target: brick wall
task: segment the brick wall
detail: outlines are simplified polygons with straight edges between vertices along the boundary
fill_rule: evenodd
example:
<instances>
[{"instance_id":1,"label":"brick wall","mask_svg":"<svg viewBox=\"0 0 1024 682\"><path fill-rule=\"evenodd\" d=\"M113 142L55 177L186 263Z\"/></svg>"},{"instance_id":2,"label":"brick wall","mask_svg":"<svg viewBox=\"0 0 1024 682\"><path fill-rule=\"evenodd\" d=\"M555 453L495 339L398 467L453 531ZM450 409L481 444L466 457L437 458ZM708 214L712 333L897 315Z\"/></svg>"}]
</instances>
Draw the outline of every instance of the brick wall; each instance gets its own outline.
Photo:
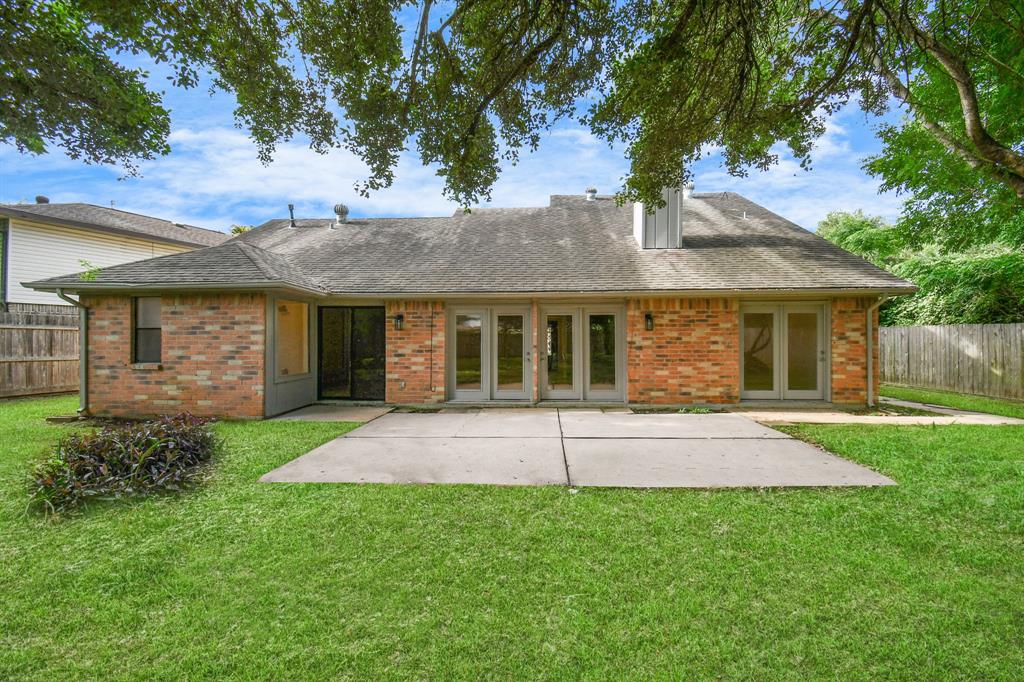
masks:
<instances>
[{"instance_id":1,"label":"brick wall","mask_svg":"<svg viewBox=\"0 0 1024 682\"><path fill-rule=\"evenodd\" d=\"M131 297L123 296L83 297L83 301L89 308L89 407L92 414L107 416L140 416L188 411L202 416L262 417L264 408L265 296L261 294L212 294L208 295L166 295L162 297L162 361L159 369L133 367L131 355Z\"/></svg>"},{"instance_id":2,"label":"brick wall","mask_svg":"<svg viewBox=\"0 0 1024 682\"><path fill-rule=\"evenodd\" d=\"M386 402L400 404L438 403L445 401L445 311L443 303L422 301L394 301L386 304ZM398 313L404 315L403 330L395 330L394 318Z\"/></svg>"},{"instance_id":3,"label":"brick wall","mask_svg":"<svg viewBox=\"0 0 1024 682\"><path fill-rule=\"evenodd\" d=\"M736 403L739 399L739 305L736 299L687 298L683 299L656 298L652 299L632 299L627 302L627 341L628 401L636 403L665 404L716 403ZM645 327L645 314L648 310L654 315L654 329L648 332Z\"/></svg>"},{"instance_id":4,"label":"brick wall","mask_svg":"<svg viewBox=\"0 0 1024 682\"><path fill-rule=\"evenodd\" d=\"M867 330L867 309L877 300L873 298L842 298L831 301L832 364L831 373L832 402L842 404L853 404L862 405L866 403L867 363L866 356ZM877 400L880 373L878 359L878 316L875 310L872 323L874 328L873 393Z\"/></svg>"}]
</instances>

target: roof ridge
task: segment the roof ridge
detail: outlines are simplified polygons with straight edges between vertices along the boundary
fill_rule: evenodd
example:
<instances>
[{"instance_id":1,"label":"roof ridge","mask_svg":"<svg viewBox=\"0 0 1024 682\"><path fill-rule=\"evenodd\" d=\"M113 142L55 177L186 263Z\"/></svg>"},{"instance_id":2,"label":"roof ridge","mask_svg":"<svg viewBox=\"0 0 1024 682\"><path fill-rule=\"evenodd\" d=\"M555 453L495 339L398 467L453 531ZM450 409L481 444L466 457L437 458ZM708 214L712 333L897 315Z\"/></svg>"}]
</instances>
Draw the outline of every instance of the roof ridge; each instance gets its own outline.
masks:
<instances>
[{"instance_id":1,"label":"roof ridge","mask_svg":"<svg viewBox=\"0 0 1024 682\"><path fill-rule=\"evenodd\" d=\"M212 232L219 234L228 234L219 230L176 221L147 214L131 211L116 207L99 205L86 202L48 202L44 204L30 203L20 204L0 204L0 206L13 207L36 206L83 206L116 212L171 224L175 226Z\"/></svg>"},{"instance_id":2,"label":"roof ridge","mask_svg":"<svg viewBox=\"0 0 1024 682\"><path fill-rule=\"evenodd\" d=\"M237 247L240 252L256 267L259 272L270 279L280 279L280 277L268 271L265 263L256 260L250 250L263 253L270 253L268 250L243 242L236 242L232 240L221 246L228 246L232 245Z\"/></svg>"},{"instance_id":3,"label":"roof ridge","mask_svg":"<svg viewBox=\"0 0 1024 682\"><path fill-rule=\"evenodd\" d=\"M288 274L298 278L324 291L328 291L327 287L314 278L308 275L283 254L277 253L243 241L237 241L231 240L223 245L236 245L240 251L266 278L281 281L286 279L281 273L271 271L269 267L269 261L279 261L290 270Z\"/></svg>"}]
</instances>

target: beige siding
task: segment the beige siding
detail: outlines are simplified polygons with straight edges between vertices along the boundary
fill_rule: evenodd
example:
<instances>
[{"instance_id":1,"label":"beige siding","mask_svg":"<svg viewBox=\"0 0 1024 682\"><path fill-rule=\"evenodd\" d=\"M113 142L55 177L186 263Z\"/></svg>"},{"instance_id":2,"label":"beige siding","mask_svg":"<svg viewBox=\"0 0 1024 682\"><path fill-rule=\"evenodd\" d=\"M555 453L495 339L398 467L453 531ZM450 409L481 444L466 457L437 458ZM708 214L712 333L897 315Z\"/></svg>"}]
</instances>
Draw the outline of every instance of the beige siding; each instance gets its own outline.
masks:
<instances>
[{"instance_id":1,"label":"beige siding","mask_svg":"<svg viewBox=\"0 0 1024 682\"><path fill-rule=\"evenodd\" d=\"M62 300L53 294L25 289L21 283L82 271L81 260L85 260L97 267L104 267L193 250L189 247L146 240L11 218L9 232L8 301L18 303L62 304Z\"/></svg>"}]
</instances>

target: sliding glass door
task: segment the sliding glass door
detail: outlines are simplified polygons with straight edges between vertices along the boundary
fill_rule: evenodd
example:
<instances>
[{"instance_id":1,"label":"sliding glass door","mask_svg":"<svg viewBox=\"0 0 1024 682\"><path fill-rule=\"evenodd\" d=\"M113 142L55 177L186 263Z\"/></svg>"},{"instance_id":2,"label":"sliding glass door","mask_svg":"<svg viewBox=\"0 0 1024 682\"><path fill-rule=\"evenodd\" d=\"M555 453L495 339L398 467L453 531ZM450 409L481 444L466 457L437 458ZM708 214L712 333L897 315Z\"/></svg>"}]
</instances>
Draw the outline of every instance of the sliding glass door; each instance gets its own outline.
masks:
<instances>
[{"instance_id":1,"label":"sliding glass door","mask_svg":"<svg viewBox=\"0 0 1024 682\"><path fill-rule=\"evenodd\" d=\"M385 400L385 312L383 307L364 307L333 306L319 308L318 331L319 399Z\"/></svg>"}]
</instances>

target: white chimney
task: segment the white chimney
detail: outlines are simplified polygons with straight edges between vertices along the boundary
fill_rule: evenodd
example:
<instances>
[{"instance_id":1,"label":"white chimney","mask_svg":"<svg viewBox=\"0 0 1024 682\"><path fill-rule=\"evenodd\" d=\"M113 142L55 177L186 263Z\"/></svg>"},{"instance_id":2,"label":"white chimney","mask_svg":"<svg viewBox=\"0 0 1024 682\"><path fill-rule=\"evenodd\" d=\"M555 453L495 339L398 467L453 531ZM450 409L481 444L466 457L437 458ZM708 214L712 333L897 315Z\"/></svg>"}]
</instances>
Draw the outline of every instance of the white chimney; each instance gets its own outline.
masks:
<instances>
[{"instance_id":1,"label":"white chimney","mask_svg":"<svg viewBox=\"0 0 1024 682\"><path fill-rule=\"evenodd\" d=\"M634 204L634 236L641 249L657 249L680 248L682 228L681 219L681 200L688 196L684 188L665 188L662 192L663 207L648 212L643 204L638 202Z\"/></svg>"}]
</instances>

